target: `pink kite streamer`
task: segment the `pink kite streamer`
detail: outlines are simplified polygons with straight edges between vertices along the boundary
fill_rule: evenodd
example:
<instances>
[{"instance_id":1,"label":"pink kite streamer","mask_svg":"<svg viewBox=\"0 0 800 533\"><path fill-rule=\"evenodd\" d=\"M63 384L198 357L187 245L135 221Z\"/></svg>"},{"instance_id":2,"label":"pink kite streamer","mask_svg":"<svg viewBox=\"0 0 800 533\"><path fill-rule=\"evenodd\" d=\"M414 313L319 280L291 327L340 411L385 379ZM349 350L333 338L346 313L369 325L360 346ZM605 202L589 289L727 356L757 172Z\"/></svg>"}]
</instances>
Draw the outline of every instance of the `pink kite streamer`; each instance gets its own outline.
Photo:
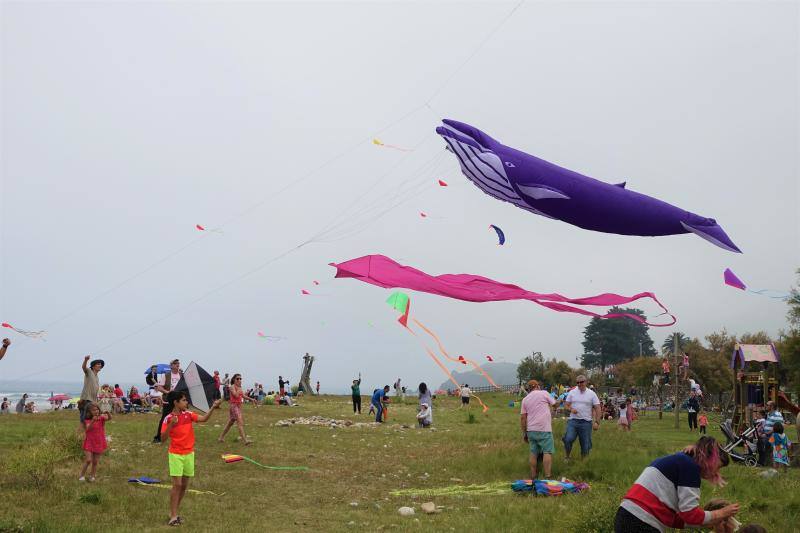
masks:
<instances>
[{"instance_id":1,"label":"pink kite streamer","mask_svg":"<svg viewBox=\"0 0 800 533\"><path fill-rule=\"evenodd\" d=\"M8 323L2 322L4 323L0 324L3 328L7 328L12 330L24 336L31 338L39 339L44 341L45 331L29 331L17 328Z\"/></svg>"},{"instance_id":2,"label":"pink kite streamer","mask_svg":"<svg viewBox=\"0 0 800 533\"><path fill-rule=\"evenodd\" d=\"M482 302L516 300L528 300L558 312L568 312L606 319L626 317L650 326L659 327L670 326L676 323L676 318L663 306L652 292L643 292L630 296L608 293L582 298L569 298L556 293L542 294L528 291L516 285L503 283L477 275L467 274L447 274L433 276L409 266L404 266L383 255L369 255L337 264L330 264L338 269L335 278L352 278L384 288L404 288L472 302ZM636 315L627 313L612 313L600 314L574 306L616 306L630 303L643 298L651 298L672 320L664 324L653 324Z\"/></svg>"}]
</instances>

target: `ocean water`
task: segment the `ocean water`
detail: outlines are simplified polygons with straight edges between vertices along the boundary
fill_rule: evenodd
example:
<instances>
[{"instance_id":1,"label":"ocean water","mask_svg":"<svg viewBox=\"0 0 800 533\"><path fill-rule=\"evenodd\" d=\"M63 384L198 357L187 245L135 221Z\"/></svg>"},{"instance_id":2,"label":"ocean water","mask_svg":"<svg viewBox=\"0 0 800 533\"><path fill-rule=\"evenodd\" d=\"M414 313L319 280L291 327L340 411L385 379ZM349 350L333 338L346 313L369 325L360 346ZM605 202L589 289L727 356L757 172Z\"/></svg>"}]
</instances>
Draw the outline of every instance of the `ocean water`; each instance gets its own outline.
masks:
<instances>
[{"instance_id":1,"label":"ocean water","mask_svg":"<svg viewBox=\"0 0 800 533\"><path fill-rule=\"evenodd\" d=\"M11 412L14 413L17 402L22 398L23 394L28 393L28 401L33 401L41 413L53 409L48 400L53 394L65 394L71 397L79 397L82 389L82 382L43 382L21 381L8 381L0 380L0 402L4 398L8 398ZM124 383L120 383L120 385L126 393L132 385ZM141 386L137 385L141 391Z\"/></svg>"}]
</instances>

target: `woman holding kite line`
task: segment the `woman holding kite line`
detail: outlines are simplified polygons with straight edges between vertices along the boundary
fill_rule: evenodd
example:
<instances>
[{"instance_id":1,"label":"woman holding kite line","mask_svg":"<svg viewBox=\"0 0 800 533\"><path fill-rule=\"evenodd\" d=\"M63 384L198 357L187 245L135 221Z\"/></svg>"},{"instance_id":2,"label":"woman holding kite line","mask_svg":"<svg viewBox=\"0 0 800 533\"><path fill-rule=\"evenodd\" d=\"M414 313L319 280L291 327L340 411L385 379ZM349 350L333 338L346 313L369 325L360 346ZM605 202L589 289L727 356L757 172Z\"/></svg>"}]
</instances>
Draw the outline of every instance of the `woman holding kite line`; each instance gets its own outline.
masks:
<instances>
[{"instance_id":1,"label":"woman holding kite line","mask_svg":"<svg viewBox=\"0 0 800 533\"><path fill-rule=\"evenodd\" d=\"M220 442L224 442L225 436L234 424L237 424L241 440L248 446L253 442L247 438L244 429L244 424L241 410L241 406L245 398L252 402L256 403L255 399L245 394L241 386L242 380L241 374L234 374L231 380L229 401L230 405L229 414L229 419L218 440Z\"/></svg>"}]
</instances>

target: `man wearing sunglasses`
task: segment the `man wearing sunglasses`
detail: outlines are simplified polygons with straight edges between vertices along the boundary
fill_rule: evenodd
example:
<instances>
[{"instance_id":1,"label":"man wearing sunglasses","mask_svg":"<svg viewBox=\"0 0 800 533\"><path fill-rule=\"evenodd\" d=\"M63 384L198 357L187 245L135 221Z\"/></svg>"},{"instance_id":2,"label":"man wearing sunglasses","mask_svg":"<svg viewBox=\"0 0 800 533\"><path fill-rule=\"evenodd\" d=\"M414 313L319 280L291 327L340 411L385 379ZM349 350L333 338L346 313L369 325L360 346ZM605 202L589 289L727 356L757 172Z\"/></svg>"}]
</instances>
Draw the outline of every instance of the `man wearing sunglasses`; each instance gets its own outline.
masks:
<instances>
[{"instance_id":1,"label":"man wearing sunglasses","mask_svg":"<svg viewBox=\"0 0 800 533\"><path fill-rule=\"evenodd\" d=\"M599 399L594 391L587 388L587 380L585 375L579 375L576 380L577 386L569 392L565 400L565 405L570 413L566 431L563 440L565 447L565 459L569 461L572 445L575 440L579 438L582 458L588 455L592 446L592 431L599 429L599 421L601 416L600 403Z\"/></svg>"}]
</instances>

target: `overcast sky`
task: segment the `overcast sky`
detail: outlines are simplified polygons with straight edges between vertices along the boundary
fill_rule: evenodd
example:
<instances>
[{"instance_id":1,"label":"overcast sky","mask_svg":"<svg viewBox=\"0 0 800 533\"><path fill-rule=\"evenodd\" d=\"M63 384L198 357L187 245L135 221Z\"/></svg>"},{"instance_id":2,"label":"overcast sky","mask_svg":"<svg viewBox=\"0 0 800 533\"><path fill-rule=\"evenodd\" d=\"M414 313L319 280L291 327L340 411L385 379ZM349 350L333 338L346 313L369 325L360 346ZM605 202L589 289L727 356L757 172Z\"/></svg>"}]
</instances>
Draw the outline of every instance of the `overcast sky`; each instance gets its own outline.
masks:
<instances>
[{"instance_id":1,"label":"overcast sky","mask_svg":"<svg viewBox=\"0 0 800 533\"><path fill-rule=\"evenodd\" d=\"M244 373L246 383L298 377L305 351L317 357L313 375L326 388L340 390L361 370L367 389L402 377L406 383L441 383L441 373L384 302L390 292L352 280L335 280L328 264L378 252L431 273L475 273L535 290L576 297L605 292L653 291L678 318L677 330L700 337L726 326L730 333L765 330L774 336L785 323L786 304L725 287L721 272L729 266L752 288L789 289L800 261L798 218L798 3L525 3L486 41L487 35L509 14L515 3L82 3L2 2L2 275L0 319L27 330L47 329L46 343L10 334L14 343L0 366L0 379L81 380L80 361L87 352L107 360L103 381L134 382L151 362L195 360L207 369ZM486 196L468 182L434 130L441 118L454 118L479 127L503 143L606 182L627 181L628 187L716 220L745 254L731 254L693 235L646 238L595 233L526 212ZM575 365L588 317L553 312L526 301L477 304L412 293L412 314L439 334L451 353L516 361L534 349ZM489 223L502 227L509 242L499 248ZM674 328L650 329L657 346ZM415 151L406 152L373 145L371 138ZM287 338L276 343L259 340L257 331ZM194 224L221 229L222 234L197 231ZM315 241L266 263L316 236ZM343 224L325 233L332 220Z\"/></svg>"}]
</instances>

